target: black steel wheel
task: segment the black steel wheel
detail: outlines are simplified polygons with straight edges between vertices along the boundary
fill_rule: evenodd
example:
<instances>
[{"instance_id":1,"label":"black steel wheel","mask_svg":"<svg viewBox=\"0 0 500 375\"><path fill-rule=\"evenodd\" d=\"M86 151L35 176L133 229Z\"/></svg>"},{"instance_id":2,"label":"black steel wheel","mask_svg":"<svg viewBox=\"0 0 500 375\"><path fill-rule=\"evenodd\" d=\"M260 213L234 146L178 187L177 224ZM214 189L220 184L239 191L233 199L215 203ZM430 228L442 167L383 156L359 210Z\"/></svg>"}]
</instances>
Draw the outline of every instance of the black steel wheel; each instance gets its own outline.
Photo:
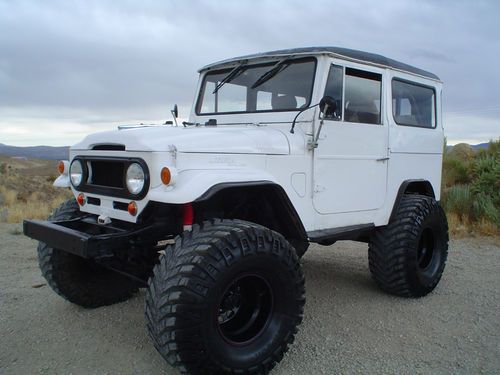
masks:
<instances>
[{"instance_id":1,"label":"black steel wheel","mask_svg":"<svg viewBox=\"0 0 500 375\"><path fill-rule=\"evenodd\" d=\"M370 270L374 279L383 290L396 295L408 297L421 297L431 292L438 284L444 271L448 250L448 225L444 211L435 199L425 196L408 194L403 197L395 217L387 226L377 229L373 235L369 247L369 262Z\"/></svg>"},{"instance_id":2,"label":"black steel wheel","mask_svg":"<svg viewBox=\"0 0 500 375\"><path fill-rule=\"evenodd\" d=\"M155 268L146 297L146 316L148 330L156 348L169 363L190 374L227 374L242 373L265 374L279 362L293 340L302 319L305 300L304 279L298 258L292 246L279 234L256 224L237 220L214 220L193 226L192 232L185 232L166 253Z\"/></svg>"},{"instance_id":3,"label":"black steel wheel","mask_svg":"<svg viewBox=\"0 0 500 375\"><path fill-rule=\"evenodd\" d=\"M266 279L257 274L242 274L237 277L228 287L222 297L218 307L217 324L220 333L223 338L231 344L238 345L248 344L259 336L263 332L271 318L273 310L273 291Z\"/></svg>"}]
</instances>

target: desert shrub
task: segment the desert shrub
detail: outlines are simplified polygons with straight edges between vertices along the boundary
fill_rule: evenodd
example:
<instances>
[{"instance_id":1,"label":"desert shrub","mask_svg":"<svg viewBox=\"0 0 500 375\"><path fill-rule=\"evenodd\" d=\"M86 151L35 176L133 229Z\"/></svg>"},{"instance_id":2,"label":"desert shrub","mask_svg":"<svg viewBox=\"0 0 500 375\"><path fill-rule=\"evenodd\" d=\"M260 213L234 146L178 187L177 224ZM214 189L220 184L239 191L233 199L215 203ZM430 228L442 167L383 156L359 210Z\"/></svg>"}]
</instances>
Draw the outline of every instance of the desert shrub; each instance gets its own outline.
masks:
<instances>
[{"instance_id":1,"label":"desert shrub","mask_svg":"<svg viewBox=\"0 0 500 375\"><path fill-rule=\"evenodd\" d=\"M473 204L473 195L469 185L455 185L448 189L445 193L442 198L442 202L444 209L448 212L453 213L459 216L468 215L472 212Z\"/></svg>"},{"instance_id":2,"label":"desert shrub","mask_svg":"<svg viewBox=\"0 0 500 375\"><path fill-rule=\"evenodd\" d=\"M2 195L2 199L3 205L8 206L6 207L15 205L18 199L18 197L16 191L7 188L3 186L0 186L0 194Z\"/></svg>"},{"instance_id":3,"label":"desert shrub","mask_svg":"<svg viewBox=\"0 0 500 375\"><path fill-rule=\"evenodd\" d=\"M472 183L472 191L477 195L485 195L491 197L497 205L499 204L500 194L500 158L492 155L482 154L475 159L472 165L472 170L474 179Z\"/></svg>"},{"instance_id":4,"label":"desert shrub","mask_svg":"<svg viewBox=\"0 0 500 375\"><path fill-rule=\"evenodd\" d=\"M476 221L486 220L491 222L500 227L500 217L498 207L494 203L492 197L483 194L479 194L474 196L471 213L472 218Z\"/></svg>"},{"instance_id":5,"label":"desert shrub","mask_svg":"<svg viewBox=\"0 0 500 375\"><path fill-rule=\"evenodd\" d=\"M452 232L463 234L465 227L470 232L476 232L486 234L497 234L500 228L500 141L492 141L487 149L481 150L471 157L467 147L460 145L457 151L445 154L443 160L442 203L449 217L453 219Z\"/></svg>"},{"instance_id":6,"label":"desert shrub","mask_svg":"<svg viewBox=\"0 0 500 375\"><path fill-rule=\"evenodd\" d=\"M470 182L471 176L468 165L466 162L454 157L445 156L443 160L443 187L449 187L458 184L465 184Z\"/></svg>"},{"instance_id":7,"label":"desert shrub","mask_svg":"<svg viewBox=\"0 0 500 375\"><path fill-rule=\"evenodd\" d=\"M489 143L488 147L486 149L482 149L478 151L478 156L480 157L486 155L493 156L499 159L500 155L500 140L494 140L496 141L491 140Z\"/></svg>"},{"instance_id":8,"label":"desert shrub","mask_svg":"<svg viewBox=\"0 0 500 375\"><path fill-rule=\"evenodd\" d=\"M455 144L447 154L449 157L460 160L464 162L467 162L471 160L475 157L475 153L471 146L465 143Z\"/></svg>"}]
</instances>

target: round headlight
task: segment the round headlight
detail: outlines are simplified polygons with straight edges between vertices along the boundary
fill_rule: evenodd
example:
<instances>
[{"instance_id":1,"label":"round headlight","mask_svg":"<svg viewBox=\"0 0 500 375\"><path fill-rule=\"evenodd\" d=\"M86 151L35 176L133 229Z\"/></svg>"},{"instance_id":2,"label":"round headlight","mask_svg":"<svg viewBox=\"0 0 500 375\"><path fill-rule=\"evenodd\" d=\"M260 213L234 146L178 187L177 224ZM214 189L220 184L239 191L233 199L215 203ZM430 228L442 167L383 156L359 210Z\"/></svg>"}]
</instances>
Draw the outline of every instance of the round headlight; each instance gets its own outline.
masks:
<instances>
[{"instance_id":1,"label":"round headlight","mask_svg":"<svg viewBox=\"0 0 500 375\"><path fill-rule=\"evenodd\" d=\"M145 182L145 176L143 168L137 163L132 163L128 168L126 174L126 184L128 189L130 193L135 195L140 193L143 189Z\"/></svg>"},{"instance_id":2,"label":"round headlight","mask_svg":"<svg viewBox=\"0 0 500 375\"><path fill-rule=\"evenodd\" d=\"M83 168L81 162L78 160L74 160L71 164L69 173L70 175L71 182L73 186L77 187L82 184L83 176Z\"/></svg>"}]
</instances>

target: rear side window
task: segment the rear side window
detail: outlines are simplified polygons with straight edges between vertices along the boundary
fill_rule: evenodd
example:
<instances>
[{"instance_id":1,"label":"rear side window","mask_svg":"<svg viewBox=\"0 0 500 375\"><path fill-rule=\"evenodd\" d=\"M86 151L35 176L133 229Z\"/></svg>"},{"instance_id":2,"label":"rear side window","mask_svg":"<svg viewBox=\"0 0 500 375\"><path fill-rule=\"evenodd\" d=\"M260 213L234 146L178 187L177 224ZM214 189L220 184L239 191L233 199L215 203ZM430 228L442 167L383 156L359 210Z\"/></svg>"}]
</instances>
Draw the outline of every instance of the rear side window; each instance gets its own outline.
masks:
<instances>
[{"instance_id":1,"label":"rear side window","mask_svg":"<svg viewBox=\"0 0 500 375\"><path fill-rule=\"evenodd\" d=\"M396 79L392 80L392 100L393 116L396 123L400 125L432 128L436 128L436 117L435 92L433 88L428 87L413 83Z\"/></svg>"}]
</instances>

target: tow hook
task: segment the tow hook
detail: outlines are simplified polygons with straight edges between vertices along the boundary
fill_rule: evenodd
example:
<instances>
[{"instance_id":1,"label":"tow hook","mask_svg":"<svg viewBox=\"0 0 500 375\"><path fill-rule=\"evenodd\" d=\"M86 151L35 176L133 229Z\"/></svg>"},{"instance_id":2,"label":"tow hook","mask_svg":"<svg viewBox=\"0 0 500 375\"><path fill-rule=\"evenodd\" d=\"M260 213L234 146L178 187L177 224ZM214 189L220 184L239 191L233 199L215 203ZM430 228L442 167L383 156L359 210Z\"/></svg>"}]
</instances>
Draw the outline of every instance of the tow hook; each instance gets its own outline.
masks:
<instances>
[{"instance_id":1,"label":"tow hook","mask_svg":"<svg viewBox=\"0 0 500 375\"><path fill-rule=\"evenodd\" d=\"M104 215L100 215L97 220L98 224L102 225L106 225L111 223L111 220L109 216Z\"/></svg>"}]
</instances>

